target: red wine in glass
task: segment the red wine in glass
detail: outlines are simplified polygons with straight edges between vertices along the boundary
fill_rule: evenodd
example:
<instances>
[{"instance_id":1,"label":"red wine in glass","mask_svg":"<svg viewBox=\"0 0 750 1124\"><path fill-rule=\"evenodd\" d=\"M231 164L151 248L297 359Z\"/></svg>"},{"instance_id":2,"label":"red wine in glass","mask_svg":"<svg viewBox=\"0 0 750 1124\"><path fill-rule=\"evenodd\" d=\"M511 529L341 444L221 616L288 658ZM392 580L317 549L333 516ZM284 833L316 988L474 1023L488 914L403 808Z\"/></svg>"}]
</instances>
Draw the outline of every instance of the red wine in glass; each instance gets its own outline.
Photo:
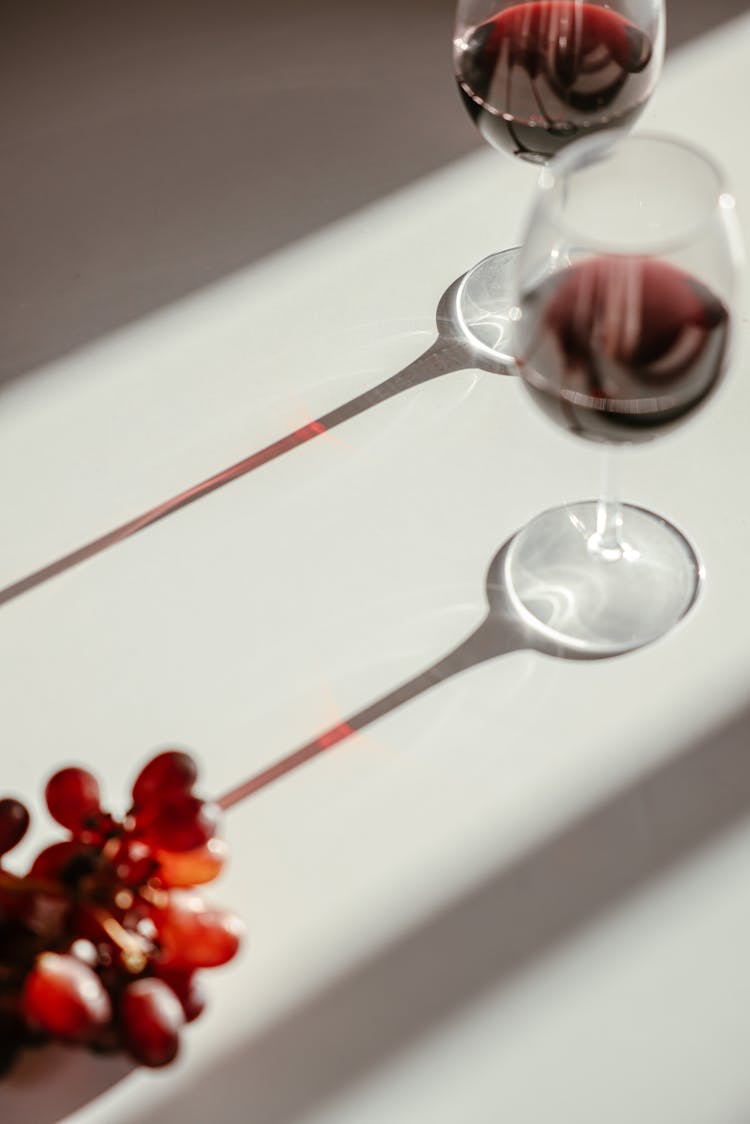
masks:
<instances>
[{"instance_id":1,"label":"red wine in glass","mask_svg":"<svg viewBox=\"0 0 750 1124\"><path fill-rule=\"evenodd\" d=\"M522 295L525 313L517 332L519 368L535 401L554 422L579 436L612 443L644 442L685 418L706 400L721 378L727 345L729 314L723 302L707 285L685 271L658 259L600 254L552 274L536 288Z\"/></svg>"},{"instance_id":2,"label":"red wine in glass","mask_svg":"<svg viewBox=\"0 0 750 1124\"><path fill-rule=\"evenodd\" d=\"M654 68L660 60L648 35L617 11L578 0L533 0L504 8L464 34L456 50L456 78L465 107L486 140L496 148L535 162L545 162L567 143L583 135L606 128L631 126L645 105L655 79Z\"/></svg>"},{"instance_id":3,"label":"red wine in glass","mask_svg":"<svg viewBox=\"0 0 750 1124\"><path fill-rule=\"evenodd\" d=\"M454 69L460 95L475 125L491 146L531 163L544 164L581 137L604 131L627 132L647 103L660 73L664 46L665 0L464 0L457 0L454 39ZM514 358L512 312L518 251L507 249L484 258L465 275L457 299L457 319L467 339L476 349L512 364Z\"/></svg>"}]
</instances>

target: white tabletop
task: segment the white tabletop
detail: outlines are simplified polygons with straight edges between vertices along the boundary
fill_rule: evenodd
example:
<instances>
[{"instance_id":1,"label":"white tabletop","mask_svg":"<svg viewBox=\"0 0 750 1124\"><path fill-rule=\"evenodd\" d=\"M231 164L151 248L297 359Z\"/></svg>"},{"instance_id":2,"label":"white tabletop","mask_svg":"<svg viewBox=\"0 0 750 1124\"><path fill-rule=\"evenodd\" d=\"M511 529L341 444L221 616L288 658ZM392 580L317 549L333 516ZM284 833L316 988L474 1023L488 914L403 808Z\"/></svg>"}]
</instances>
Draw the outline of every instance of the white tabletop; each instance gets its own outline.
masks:
<instances>
[{"instance_id":1,"label":"white tabletop","mask_svg":"<svg viewBox=\"0 0 750 1124\"><path fill-rule=\"evenodd\" d=\"M706 563L706 588L690 617L661 642L625 657L589 665L519 651L474 667L391 712L226 814L233 864L213 894L246 916L251 937L239 961L206 976L211 1008L186 1034L179 1063L159 1074L59 1049L27 1057L0 1090L1 1120L90 1124L253 1120L254 1124L416 1122L738 1122L750 1116L749 1038L750 773L743 758L750 638L745 618L750 525L746 510L748 301L742 297L733 370L715 401L690 426L626 458L625 497L664 514L688 533ZM175 742L195 747L209 792L223 792L408 681L469 635L485 614L485 570L496 551L532 514L596 491L597 457L538 418L513 378L464 368L397 395L2 606L0 636L5 790L29 798L62 760L81 760L98 771L114 804L152 747ZM475 259L517 240L534 173L486 150L228 280L3 390L0 431L3 526L2 588L371 388L419 356L435 338L434 317L441 294ZM750 17L673 57L641 125L686 135L715 153L748 215L750 164L737 122L750 100ZM41 811L20 863L48 832Z\"/></svg>"}]
</instances>

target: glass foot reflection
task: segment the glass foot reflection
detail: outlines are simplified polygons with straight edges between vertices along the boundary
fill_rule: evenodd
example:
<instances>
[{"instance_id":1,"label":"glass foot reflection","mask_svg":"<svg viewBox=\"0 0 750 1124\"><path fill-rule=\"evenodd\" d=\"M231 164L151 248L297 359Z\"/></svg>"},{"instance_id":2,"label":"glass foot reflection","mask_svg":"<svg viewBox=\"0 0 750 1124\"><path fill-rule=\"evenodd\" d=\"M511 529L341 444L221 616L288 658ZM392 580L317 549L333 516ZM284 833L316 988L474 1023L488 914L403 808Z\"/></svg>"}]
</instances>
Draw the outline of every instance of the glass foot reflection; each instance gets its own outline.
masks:
<instances>
[{"instance_id":1,"label":"glass foot reflection","mask_svg":"<svg viewBox=\"0 0 750 1124\"><path fill-rule=\"evenodd\" d=\"M600 504L595 500L549 510L534 519L515 537L507 554L505 580L516 611L550 639L592 654L604 649L623 652L638 648L667 633L685 614L696 599L702 580L702 565L685 537L663 518L637 507L622 504L621 536L615 546L601 543L599 533Z\"/></svg>"}]
</instances>

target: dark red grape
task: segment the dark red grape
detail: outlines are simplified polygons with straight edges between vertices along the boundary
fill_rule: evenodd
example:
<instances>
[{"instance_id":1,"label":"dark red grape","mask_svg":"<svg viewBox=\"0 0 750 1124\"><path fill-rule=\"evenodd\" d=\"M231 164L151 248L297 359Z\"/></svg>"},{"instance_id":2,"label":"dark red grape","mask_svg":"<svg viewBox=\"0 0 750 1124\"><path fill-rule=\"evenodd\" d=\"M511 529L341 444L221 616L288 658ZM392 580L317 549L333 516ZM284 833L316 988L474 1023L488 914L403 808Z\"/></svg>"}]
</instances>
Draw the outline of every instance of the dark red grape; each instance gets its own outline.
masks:
<instances>
[{"instance_id":1,"label":"dark red grape","mask_svg":"<svg viewBox=\"0 0 750 1124\"><path fill-rule=\"evenodd\" d=\"M0 960L3 969L0 979L4 984L8 980L22 977L32 964L39 949L38 943L34 933L30 931L20 912L15 914L5 913L0 922ZM16 900L22 900L23 895L16 895ZM0 999L2 996L2 987L0 983Z\"/></svg>"},{"instance_id":2,"label":"dark red grape","mask_svg":"<svg viewBox=\"0 0 750 1124\"><path fill-rule=\"evenodd\" d=\"M51 952L45 952L40 955L25 981L22 1001L24 1014L30 1024L58 1037L73 1040L86 1039L95 1031L109 1022L112 1014L109 996L97 974L88 966L73 956Z\"/></svg>"},{"instance_id":3,"label":"dark red grape","mask_svg":"<svg viewBox=\"0 0 750 1124\"><path fill-rule=\"evenodd\" d=\"M149 977L133 981L125 987L120 998L119 1019L122 1036L125 1044L137 1061L147 1066L156 1067L168 1064L175 1058L179 1047L179 1032L185 1021L185 1016L179 999L164 980Z\"/></svg>"},{"instance_id":4,"label":"dark red grape","mask_svg":"<svg viewBox=\"0 0 750 1124\"><path fill-rule=\"evenodd\" d=\"M54 894L37 893L33 894L24 894L23 921L28 930L41 942L41 947L59 947L60 942L64 940L69 922L72 907L69 897L64 894Z\"/></svg>"},{"instance_id":5,"label":"dark red grape","mask_svg":"<svg viewBox=\"0 0 750 1124\"><path fill-rule=\"evenodd\" d=\"M149 845L155 850L178 852L192 851L204 845L216 834L219 818L219 808L213 803L203 801L197 797L186 794L163 800L157 807L147 810L136 817L137 828L144 836Z\"/></svg>"},{"instance_id":6,"label":"dark red grape","mask_svg":"<svg viewBox=\"0 0 750 1124\"><path fill-rule=\"evenodd\" d=\"M0 856L4 855L17 845L26 833L30 819L28 811L22 803L12 798L2 798L0 802Z\"/></svg>"},{"instance_id":7,"label":"dark red grape","mask_svg":"<svg viewBox=\"0 0 750 1124\"><path fill-rule=\"evenodd\" d=\"M21 1051L24 1041L17 1032L15 1027L9 1023L7 1030L0 1024L0 1079L4 1078L11 1069ZM20 1022L16 1025L21 1026Z\"/></svg>"},{"instance_id":8,"label":"dark red grape","mask_svg":"<svg viewBox=\"0 0 750 1124\"><path fill-rule=\"evenodd\" d=\"M206 1005L205 993L194 971L180 971L159 967L156 974L168 984L178 998L182 1006L186 1021L191 1022L201 1015Z\"/></svg>"},{"instance_id":9,"label":"dark red grape","mask_svg":"<svg viewBox=\"0 0 750 1124\"><path fill-rule=\"evenodd\" d=\"M95 777L85 769L71 766L57 772L49 779L45 791L45 799L50 813L55 820L75 835L95 823L101 814L99 785Z\"/></svg>"},{"instance_id":10,"label":"dark red grape","mask_svg":"<svg viewBox=\"0 0 750 1124\"><path fill-rule=\"evenodd\" d=\"M191 792L198 775L196 763L189 754L178 750L169 750L159 754L146 764L136 779L132 791L133 804L137 808L160 802L164 798L186 795Z\"/></svg>"},{"instance_id":11,"label":"dark red grape","mask_svg":"<svg viewBox=\"0 0 750 1124\"><path fill-rule=\"evenodd\" d=\"M6 931L13 921L23 915L25 904L23 894L0 888L0 958L2 954L2 944Z\"/></svg>"},{"instance_id":12,"label":"dark red grape","mask_svg":"<svg viewBox=\"0 0 750 1124\"><path fill-rule=\"evenodd\" d=\"M118 880L126 886L133 887L143 886L158 870L158 859L145 841L138 839L133 839L123 836L119 841L111 856L110 860Z\"/></svg>"},{"instance_id":13,"label":"dark red grape","mask_svg":"<svg viewBox=\"0 0 750 1124\"><path fill-rule=\"evenodd\" d=\"M157 930L161 952L161 964L165 969L183 971L220 966L233 958L237 953L245 928L237 915L212 907L207 907L200 895L182 889L170 892L166 907L153 909L151 915Z\"/></svg>"},{"instance_id":14,"label":"dark red grape","mask_svg":"<svg viewBox=\"0 0 750 1124\"><path fill-rule=\"evenodd\" d=\"M103 1053L126 1048L138 1062L150 1066L167 1065L178 1052L180 1027L199 1016L206 1004L194 970L222 965L235 956L243 927L234 915L204 905L198 894L186 889L215 878L224 865L228 848L215 836L220 808L192 794L197 772L193 759L180 751L167 751L145 766L134 786L134 804L120 823L101 809L97 781L86 769L70 767L57 771L47 783L45 795L51 815L73 836L43 848L24 877L2 871L0 890L0 1072L9 1066L19 1049L56 1038ZM0 799L0 857L23 837L30 817L18 800Z\"/></svg>"},{"instance_id":15,"label":"dark red grape","mask_svg":"<svg viewBox=\"0 0 750 1124\"><path fill-rule=\"evenodd\" d=\"M11 1067L24 1042L25 1035L23 1023L17 1011L0 1007L0 1077L4 1076Z\"/></svg>"},{"instance_id":16,"label":"dark red grape","mask_svg":"<svg viewBox=\"0 0 750 1124\"><path fill-rule=\"evenodd\" d=\"M72 840L65 840L52 844L41 851L32 864L29 874L33 878L55 881L73 886L96 869L99 856L95 850L83 843Z\"/></svg>"}]
</instances>

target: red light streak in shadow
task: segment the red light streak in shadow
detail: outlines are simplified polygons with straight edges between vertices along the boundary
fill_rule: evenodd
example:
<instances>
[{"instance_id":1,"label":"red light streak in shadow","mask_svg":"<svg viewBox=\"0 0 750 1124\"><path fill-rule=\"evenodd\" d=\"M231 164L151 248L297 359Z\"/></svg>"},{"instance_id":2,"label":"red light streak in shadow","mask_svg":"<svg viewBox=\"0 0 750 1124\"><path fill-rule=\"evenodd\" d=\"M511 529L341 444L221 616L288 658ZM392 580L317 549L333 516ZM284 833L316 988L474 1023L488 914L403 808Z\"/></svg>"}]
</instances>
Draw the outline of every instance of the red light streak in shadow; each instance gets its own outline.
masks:
<instances>
[{"instance_id":1,"label":"red light streak in shadow","mask_svg":"<svg viewBox=\"0 0 750 1124\"><path fill-rule=\"evenodd\" d=\"M319 419L308 423L233 465L169 499L27 576L0 590L0 605L7 602L135 534L188 505L316 437L328 433L328 427Z\"/></svg>"},{"instance_id":2,"label":"red light streak in shadow","mask_svg":"<svg viewBox=\"0 0 750 1124\"><path fill-rule=\"evenodd\" d=\"M0 606L89 559L229 483L320 436L330 437L333 428L404 391L422 384L447 372L457 370L455 340L438 338L424 353L397 373L338 407L307 423L233 465L165 501L0 590Z\"/></svg>"},{"instance_id":3,"label":"red light streak in shadow","mask_svg":"<svg viewBox=\"0 0 750 1124\"><path fill-rule=\"evenodd\" d=\"M357 728L344 721L330 728L315 739L257 774L220 797L217 802L220 807L226 810L240 801L266 787L352 735L357 732Z\"/></svg>"}]
</instances>

